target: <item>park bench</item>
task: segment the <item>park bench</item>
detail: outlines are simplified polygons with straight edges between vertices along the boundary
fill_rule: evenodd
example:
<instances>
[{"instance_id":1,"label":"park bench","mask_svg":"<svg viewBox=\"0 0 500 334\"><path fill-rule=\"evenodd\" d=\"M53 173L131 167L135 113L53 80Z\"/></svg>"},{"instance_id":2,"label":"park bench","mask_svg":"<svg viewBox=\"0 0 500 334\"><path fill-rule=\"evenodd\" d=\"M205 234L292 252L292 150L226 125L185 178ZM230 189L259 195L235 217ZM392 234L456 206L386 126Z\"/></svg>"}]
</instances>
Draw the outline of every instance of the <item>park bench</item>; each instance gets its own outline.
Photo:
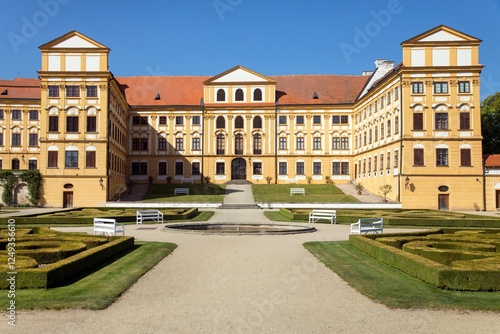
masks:
<instances>
[{"instance_id":1,"label":"park bench","mask_svg":"<svg viewBox=\"0 0 500 334\"><path fill-rule=\"evenodd\" d=\"M179 195L183 194L185 195L189 195L189 188L175 188L174 191L174 195Z\"/></svg>"},{"instance_id":2,"label":"park bench","mask_svg":"<svg viewBox=\"0 0 500 334\"><path fill-rule=\"evenodd\" d=\"M290 188L290 195L301 194L301 195L305 195L305 189L303 188Z\"/></svg>"},{"instance_id":3,"label":"park bench","mask_svg":"<svg viewBox=\"0 0 500 334\"><path fill-rule=\"evenodd\" d=\"M364 233L365 234L370 232L374 233L378 233L379 232L383 233L383 218L364 218L357 220L359 221L350 225L350 234L360 234Z\"/></svg>"},{"instance_id":4,"label":"park bench","mask_svg":"<svg viewBox=\"0 0 500 334\"><path fill-rule=\"evenodd\" d=\"M94 235L103 235L116 236L118 232L119 233L121 233L124 237L125 229L124 224L122 223L118 223L117 224L116 219L100 218L94 218Z\"/></svg>"},{"instance_id":5,"label":"park bench","mask_svg":"<svg viewBox=\"0 0 500 334\"><path fill-rule=\"evenodd\" d=\"M336 224L336 210L312 210L309 215L309 223L313 223L318 221L319 220L325 220L330 221L331 224Z\"/></svg>"},{"instance_id":6,"label":"park bench","mask_svg":"<svg viewBox=\"0 0 500 334\"><path fill-rule=\"evenodd\" d=\"M136 213L136 224L142 224L143 221L148 220L154 221L158 223L163 223L163 214L161 211L154 209L148 209L146 210L137 210Z\"/></svg>"}]
</instances>

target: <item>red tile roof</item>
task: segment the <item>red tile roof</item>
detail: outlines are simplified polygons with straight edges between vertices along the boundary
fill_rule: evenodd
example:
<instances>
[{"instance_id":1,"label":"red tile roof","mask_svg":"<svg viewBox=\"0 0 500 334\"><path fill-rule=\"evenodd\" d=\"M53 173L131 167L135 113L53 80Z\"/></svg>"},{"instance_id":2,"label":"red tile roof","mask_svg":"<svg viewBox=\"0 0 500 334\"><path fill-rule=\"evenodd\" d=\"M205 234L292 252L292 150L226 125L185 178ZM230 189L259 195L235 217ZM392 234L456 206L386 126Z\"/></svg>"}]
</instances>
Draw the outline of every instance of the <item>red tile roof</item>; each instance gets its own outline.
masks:
<instances>
[{"instance_id":1,"label":"red tile roof","mask_svg":"<svg viewBox=\"0 0 500 334\"><path fill-rule=\"evenodd\" d=\"M485 167L500 167L500 154L492 154L487 157L485 161Z\"/></svg>"},{"instance_id":2,"label":"red tile roof","mask_svg":"<svg viewBox=\"0 0 500 334\"><path fill-rule=\"evenodd\" d=\"M0 100L9 99L30 99L39 100L41 99L40 80L35 78L16 78L13 80L0 80ZM5 91L7 91L7 94L1 94Z\"/></svg>"}]
</instances>

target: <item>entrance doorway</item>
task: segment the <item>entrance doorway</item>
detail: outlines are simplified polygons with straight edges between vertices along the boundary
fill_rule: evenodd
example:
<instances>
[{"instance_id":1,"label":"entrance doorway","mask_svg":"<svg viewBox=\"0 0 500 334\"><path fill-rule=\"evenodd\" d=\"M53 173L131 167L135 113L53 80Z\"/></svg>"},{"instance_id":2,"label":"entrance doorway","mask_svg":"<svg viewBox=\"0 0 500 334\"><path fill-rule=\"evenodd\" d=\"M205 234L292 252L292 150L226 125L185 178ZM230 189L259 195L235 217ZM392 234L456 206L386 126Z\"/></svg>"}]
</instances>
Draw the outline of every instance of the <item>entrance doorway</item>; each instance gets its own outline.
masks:
<instances>
[{"instance_id":1,"label":"entrance doorway","mask_svg":"<svg viewBox=\"0 0 500 334\"><path fill-rule=\"evenodd\" d=\"M232 164L231 171L232 171L231 175L231 179L234 180L246 180L246 163L245 159L241 158L237 158L232 160Z\"/></svg>"},{"instance_id":2,"label":"entrance doorway","mask_svg":"<svg viewBox=\"0 0 500 334\"><path fill-rule=\"evenodd\" d=\"M448 211L449 209L449 194L438 194L438 210Z\"/></svg>"},{"instance_id":3,"label":"entrance doorway","mask_svg":"<svg viewBox=\"0 0 500 334\"><path fill-rule=\"evenodd\" d=\"M63 207L66 208L73 208L73 192L71 191L64 191L63 194Z\"/></svg>"}]
</instances>

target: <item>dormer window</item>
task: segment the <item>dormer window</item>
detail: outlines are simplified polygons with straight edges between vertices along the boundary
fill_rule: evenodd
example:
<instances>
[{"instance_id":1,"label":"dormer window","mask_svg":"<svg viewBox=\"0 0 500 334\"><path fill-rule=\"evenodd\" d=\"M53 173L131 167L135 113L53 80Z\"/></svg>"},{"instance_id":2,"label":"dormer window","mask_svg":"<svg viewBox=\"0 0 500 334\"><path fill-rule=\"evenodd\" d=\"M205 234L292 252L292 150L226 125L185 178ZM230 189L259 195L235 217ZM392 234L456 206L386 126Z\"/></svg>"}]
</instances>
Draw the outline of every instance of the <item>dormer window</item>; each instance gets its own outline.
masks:
<instances>
[{"instance_id":1,"label":"dormer window","mask_svg":"<svg viewBox=\"0 0 500 334\"><path fill-rule=\"evenodd\" d=\"M216 96L217 101L226 101L226 97L225 90L223 89L219 89L217 92L217 98Z\"/></svg>"},{"instance_id":2,"label":"dormer window","mask_svg":"<svg viewBox=\"0 0 500 334\"><path fill-rule=\"evenodd\" d=\"M259 88L258 88L254 90L253 95L253 100L256 101L262 101L262 90Z\"/></svg>"},{"instance_id":3,"label":"dormer window","mask_svg":"<svg viewBox=\"0 0 500 334\"><path fill-rule=\"evenodd\" d=\"M242 89L237 89L235 92L235 101L244 101L244 93Z\"/></svg>"}]
</instances>

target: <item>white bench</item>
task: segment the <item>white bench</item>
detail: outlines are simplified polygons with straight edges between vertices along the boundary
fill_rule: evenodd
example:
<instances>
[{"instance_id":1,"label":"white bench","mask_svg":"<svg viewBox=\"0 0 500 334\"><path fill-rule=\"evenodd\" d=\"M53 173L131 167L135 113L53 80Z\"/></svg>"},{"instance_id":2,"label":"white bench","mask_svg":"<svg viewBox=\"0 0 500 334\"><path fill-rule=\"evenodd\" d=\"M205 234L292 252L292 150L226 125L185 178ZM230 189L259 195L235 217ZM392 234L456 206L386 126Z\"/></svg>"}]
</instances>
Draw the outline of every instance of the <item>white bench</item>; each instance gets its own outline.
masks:
<instances>
[{"instance_id":1,"label":"white bench","mask_svg":"<svg viewBox=\"0 0 500 334\"><path fill-rule=\"evenodd\" d=\"M290 195L301 194L301 195L305 195L305 188L290 188Z\"/></svg>"},{"instance_id":2,"label":"white bench","mask_svg":"<svg viewBox=\"0 0 500 334\"><path fill-rule=\"evenodd\" d=\"M331 224L336 224L336 210L312 210L309 215L309 223L313 223L320 220L325 220L330 221Z\"/></svg>"},{"instance_id":3,"label":"white bench","mask_svg":"<svg viewBox=\"0 0 500 334\"><path fill-rule=\"evenodd\" d=\"M162 212L158 210L149 209L147 210L137 210L136 213L136 224L142 224L143 221L148 220L154 221L162 224L163 222L163 214Z\"/></svg>"},{"instance_id":4,"label":"white bench","mask_svg":"<svg viewBox=\"0 0 500 334\"><path fill-rule=\"evenodd\" d=\"M174 195L181 195L179 194L189 195L189 188L175 188L174 191Z\"/></svg>"},{"instance_id":5,"label":"white bench","mask_svg":"<svg viewBox=\"0 0 500 334\"><path fill-rule=\"evenodd\" d=\"M125 231L125 227L123 223L118 223L117 224L116 219L100 218L94 218L94 235L103 235L116 236L118 232L119 233L120 233L124 236Z\"/></svg>"},{"instance_id":6,"label":"white bench","mask_svg":"<svg viewBox=\"0 0 500 334\"><path fill-rule=\"evenodd\" d=\"M383 218L364 218L357 220L359 221L350 225L350 234L359 234L371 232L376 233L380 232L383 233Z\"/></svg>"}]
</instances>

